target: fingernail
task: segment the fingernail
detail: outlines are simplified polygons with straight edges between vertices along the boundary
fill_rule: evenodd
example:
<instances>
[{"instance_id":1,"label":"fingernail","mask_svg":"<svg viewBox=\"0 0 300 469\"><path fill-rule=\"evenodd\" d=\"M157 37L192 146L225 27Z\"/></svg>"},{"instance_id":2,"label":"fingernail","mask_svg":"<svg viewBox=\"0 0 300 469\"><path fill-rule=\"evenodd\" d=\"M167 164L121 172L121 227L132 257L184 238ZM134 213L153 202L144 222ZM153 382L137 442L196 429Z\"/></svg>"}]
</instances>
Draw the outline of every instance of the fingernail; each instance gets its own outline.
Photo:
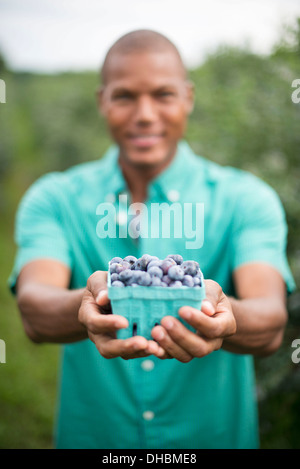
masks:
<instances>
[{"instance_id":1,"label":"fingernail","mask_svg":"<svg viewBox=\"0 0 300 469\"><path fill-rule=\"evenodd\" d=\"M126 321L117 321L114 323L114 327L117 329L121 329L125 328L124 329L128 327L128 321L124 322Z\"/></svg>"},{"instance_id":2,"label":"fingernail","mask_svg":"<svg viewBox=\"0 0 300 469\"><path fill-rule=\"evenodd\" d=\"M97 304L105 295L106 297L106 290L101 290L98 295L96 299Z\"/></svg>"},{"instance_id":3,"label":"fingernail","mask_svg":"<svg viewBox=\"0 0 300 469\"><path fill-rule=\"evenodd\" d=\"M135 344L137 343L133 344L133 347L132 347L134 351L138 351L142 349L141 344Z\"/></svg>"},{"instance_id":4,"label":"fingernail","mask_svg":"<svg viewBox=\"0 0 300 469\"><path fill-rule=\"evenodd\" d=\"M214 308L212 304L207 300L203 300L202 304L202 308L203 306L206 310L208 309L207 313L210 314L214 314Z\"/></svg>"},{"instance_id":5,"label":"fingernail","mask_svg":"<svg viewBox=\"0 0 300 469\"><path fill-rule=\"evenodd\" d=\"M172 329L173 325L173 321L171 319L167 319L166 321L165 319L164 326L167 330L168 330Z\"/></svg>"},{"instance_id":6,"label":"fingernail","mask_svg":"<svg viewBox=\"0 0 300 469\"><path fill-rule=\"evenodd\" d=\"M190 319L191 317L191 312L189 310L183 309L181 312L180 310L180 314L182 318L186 319Z\"/></svg>"},{"instance_id":7,"label":"fingernail","mask_svg":"<svg viewBox=\"0 0 300 469\"><path fill-rule=\"evenodd\" d=\"M156 333L157 339L158 340L162 340L164 338L164 334L162 330L160 330Z\"/></svg>"}]
</instances>

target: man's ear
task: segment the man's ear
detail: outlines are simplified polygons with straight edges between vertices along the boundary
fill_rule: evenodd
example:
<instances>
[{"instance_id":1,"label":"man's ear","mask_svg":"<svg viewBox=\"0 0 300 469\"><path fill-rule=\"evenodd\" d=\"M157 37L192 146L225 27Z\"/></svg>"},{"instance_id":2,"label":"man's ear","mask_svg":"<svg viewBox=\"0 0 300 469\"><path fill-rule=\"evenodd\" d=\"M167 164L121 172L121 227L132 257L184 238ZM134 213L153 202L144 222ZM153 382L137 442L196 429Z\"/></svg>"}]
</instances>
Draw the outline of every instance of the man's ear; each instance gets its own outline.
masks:
<instances>
[{"instance_id":1,"label":"man's ear","mask_svg":"<svg viewBox=\"0 0 300 469\"><path fill-rule=\"evenodd\" d=\"M186 83L186 92L187 110L188 114L191 114L194 108L195 96L195 86L193 82L189 80L187 80Z\"/></svg>"},{"instance_id":2,"label":"man's ear","mask_svg":"<svg viewBox=\"0 0 300 469\"><path fill-rule=\"evenodd\" d=\"M104 88L103 86L99 86L99 87L96 91L96 100L97 106L99 113L105 116L106 112L105 113Z\"/></svg>"}]
</instances>

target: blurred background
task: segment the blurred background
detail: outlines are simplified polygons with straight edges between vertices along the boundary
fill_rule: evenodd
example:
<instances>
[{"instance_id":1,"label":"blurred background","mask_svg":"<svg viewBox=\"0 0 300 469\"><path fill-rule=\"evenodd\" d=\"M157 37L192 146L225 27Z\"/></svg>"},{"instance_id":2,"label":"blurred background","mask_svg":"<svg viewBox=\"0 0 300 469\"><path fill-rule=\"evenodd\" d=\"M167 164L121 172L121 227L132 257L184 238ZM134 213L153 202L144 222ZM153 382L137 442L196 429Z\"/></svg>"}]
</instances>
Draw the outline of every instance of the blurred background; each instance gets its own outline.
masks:
<instances>
[{"instance_id":1,"label":"blurred background","mask_svg":"<svg viewBox=\"0 0 300 469\"><path fill-rule=\"evenodd\" d=\"M97 112L95 98L100 67L107 48L121 35L136 28L150 28L166 34L178 46L196 87L196 102L187 133L187 140L197 153L220 164L236 166L256 174L277 190L285 209L289 228L288 257L298 288L300 284L300 7L299 0L247 0L237 1L211 0L207 2L196 0L144 0L124 2L120 0L85 1L81 0L0 0L0 77L5 83L5 103L0 103L0 337L6 343L6 363L0 363L0 448L52 448L52 432L55 416L55 401L60 349L55 345L35 345L26 338L15 303L7 287L7 279L11 270L15 253L13 234L15 213L21 197L33 181L46 172L60 170L81 162L100 158L110 143L103 120ZM289 299L289 318L283 345L273 356L256 360L261 442L262 448L300 449L300 364L292 361L292 342L300 337L300 295L297 290Z\"/></svg>"}]
</instances>

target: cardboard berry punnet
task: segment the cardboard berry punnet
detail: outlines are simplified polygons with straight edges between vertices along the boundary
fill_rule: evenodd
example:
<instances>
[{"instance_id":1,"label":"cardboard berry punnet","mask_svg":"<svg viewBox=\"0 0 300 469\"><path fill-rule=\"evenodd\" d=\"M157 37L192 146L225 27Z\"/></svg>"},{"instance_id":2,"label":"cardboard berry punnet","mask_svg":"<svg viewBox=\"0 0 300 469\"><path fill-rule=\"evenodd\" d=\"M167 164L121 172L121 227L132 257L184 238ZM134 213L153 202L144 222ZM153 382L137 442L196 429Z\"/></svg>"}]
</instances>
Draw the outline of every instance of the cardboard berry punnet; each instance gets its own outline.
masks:
<instances>
[{"instance_id":1,"label":"cardboard berry punnet","mask_svg":"<svg viewBox=\"0 0 300 469\"><path fill-rule=\"evenodd\" d=\"M170 315L178 319L190 330L195 330L178 315L178 310L183 306L190 306L200 310L205 294L205 288L203 275L196 261L184 261L180 255L169 255L164 260L146 254L138 259L132 256L128 256L123 259L118 257L113 258L108 264L108 294L111 304L113 314L121 315L127 318L129 324L128 328L118 330L117 337L123 339L136 335L140 335L151 340L151 329L158 324L164 316Z\"/></svg>"}]
</instances>

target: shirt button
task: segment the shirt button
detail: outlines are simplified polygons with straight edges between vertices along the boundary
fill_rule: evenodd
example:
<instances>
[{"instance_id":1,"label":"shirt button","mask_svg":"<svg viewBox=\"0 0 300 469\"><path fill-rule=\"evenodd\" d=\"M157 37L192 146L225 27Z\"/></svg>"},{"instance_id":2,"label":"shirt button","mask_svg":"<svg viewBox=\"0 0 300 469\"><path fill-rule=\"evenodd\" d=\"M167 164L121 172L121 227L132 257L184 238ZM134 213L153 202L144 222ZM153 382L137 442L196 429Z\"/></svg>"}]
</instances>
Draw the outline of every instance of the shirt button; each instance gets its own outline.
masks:
<instances>
[{"instance_id":1,"label":"shirt button","mask_svg":"<svg viewBox=\"0 0 300 469\"><path fill-rule=\"evenodd\" d=\"M155 415L153 411L149 410L148 411L144 411L143 413L143 417L144 419L149 421L153 419Z\"/></svg>"},{"instance_id":2,"label":"shirt button","mask_svg":"<svg viewBox=\"0 0 300 469\"><path fill-rule=\"evenodd\" d=\"M153 360L147 359L143 361L142 360L141 366L144 371L150 371L154 368L154 364Z\"/></svg>"},{"instance_id":3,"label":"shirt button","mask_svg":"<svg viewBox=\"0 0 300 469\"><path fill-rule=\"evenodd\" d=\"M169 200L169 201L174 202L178 201L180 197L180 195L178 191L176 190L170 190L169 192L168 190L167 196Z\"/></svg>"}]
</instances>

